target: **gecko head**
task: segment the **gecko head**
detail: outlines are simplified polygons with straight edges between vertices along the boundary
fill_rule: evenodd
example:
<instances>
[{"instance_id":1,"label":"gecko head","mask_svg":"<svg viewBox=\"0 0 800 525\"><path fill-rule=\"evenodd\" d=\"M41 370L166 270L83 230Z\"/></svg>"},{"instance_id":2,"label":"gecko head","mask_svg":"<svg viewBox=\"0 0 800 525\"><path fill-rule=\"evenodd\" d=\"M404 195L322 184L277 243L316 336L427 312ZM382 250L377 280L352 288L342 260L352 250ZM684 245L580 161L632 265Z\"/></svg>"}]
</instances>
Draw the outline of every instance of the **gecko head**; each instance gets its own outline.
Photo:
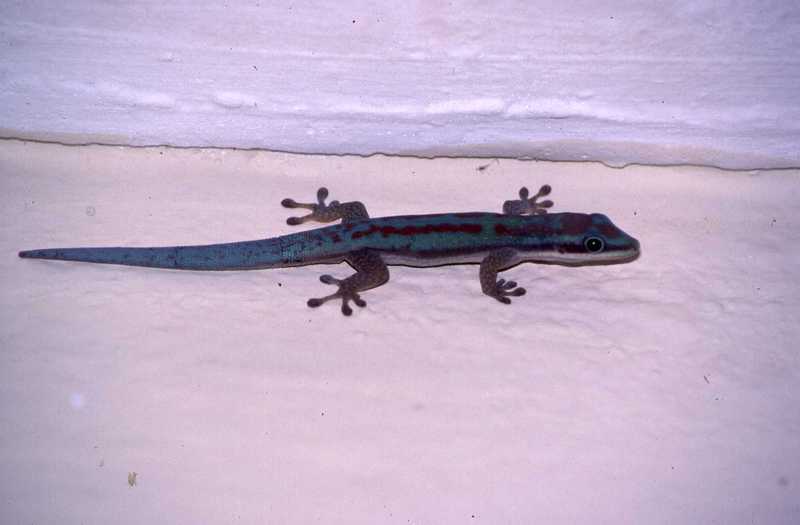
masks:
<instances>
[{"instance_id":1,"label":"gecko head","mask_svg":"<svg viewBox=\"0 0 800 525\"><path fill-rule=\"evenodd\" d=\"M612 264L631 262L640 255L640 244L637 240L620 229L606 216L598 213L592 214L562 213L559 220L558 234L555 238L551 253L546 255L547 262L570 265Z\"/></svg>"}]
</instances>

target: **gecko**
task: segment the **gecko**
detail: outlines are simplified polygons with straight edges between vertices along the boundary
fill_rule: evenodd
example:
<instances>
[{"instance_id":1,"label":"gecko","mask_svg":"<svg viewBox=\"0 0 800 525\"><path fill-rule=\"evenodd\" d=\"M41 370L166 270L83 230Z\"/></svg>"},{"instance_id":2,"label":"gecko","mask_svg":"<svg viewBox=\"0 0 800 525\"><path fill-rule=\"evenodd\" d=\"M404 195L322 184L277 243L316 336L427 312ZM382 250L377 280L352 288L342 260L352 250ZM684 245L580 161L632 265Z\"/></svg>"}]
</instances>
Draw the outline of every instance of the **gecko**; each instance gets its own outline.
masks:
<instances>
[{"instance_id":1,"label":"gecko","mask_svg":"<svg viewBox=\"0 0 800 525\"><path fill-rule=\"evenodd\" d=\"M326 203L329 193L325 187L318 189L316 203L303 203L287 198L280 203L286 208L310 210L307 215L287 218L287 224L294 226L312 221L338 224L266 239L209 245L154 247L95 247L39 249L18 252L25 258L88 262L187 270L249 270L347 262L356 272L342 280L327 274L320 276L321 283L337 286L337 291L324 297L308 299L308 306L317 307L331 300L341 300L341 312L348 317L352 314L351 302L360 307L367 306L360 293L385 284L389 279L388 265L427 267L455 264L478 264L480 284L483 294L509 305L512 297L524 296L525 290L514 281L498 278L498 272L525 262L575 266L624 263L635 260L640 254L640 243L613 224L607 216L599 213L547 213L554 203L550 200L538 201L551 193L550 185L544 185L532 197L526 187L520 188L517 199L505 201L501 213L470 212L394 216L371 218L360 201Z\"/></svg>"}]
</instances>

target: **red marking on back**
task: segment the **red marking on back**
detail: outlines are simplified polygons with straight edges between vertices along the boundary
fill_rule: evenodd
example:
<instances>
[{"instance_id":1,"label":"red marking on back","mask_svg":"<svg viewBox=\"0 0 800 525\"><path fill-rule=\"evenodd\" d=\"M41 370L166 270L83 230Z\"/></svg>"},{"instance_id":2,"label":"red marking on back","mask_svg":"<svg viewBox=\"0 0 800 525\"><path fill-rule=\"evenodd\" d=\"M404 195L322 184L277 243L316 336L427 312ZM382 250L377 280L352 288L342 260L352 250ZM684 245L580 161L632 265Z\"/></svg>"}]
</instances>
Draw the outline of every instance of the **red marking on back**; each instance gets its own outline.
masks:
<instances>
[{"instance_id":1,"label":"red marking on back","mask_svg":"<svg viewBox=\"0 0 800 525\"><path fill-rule=\"evenodd\" d=\"M512 235L513 231L503 224L499 223L495 225L495 233L498 235Z\"/></svg>"},{"instance_id":2,"label":"red marking on back","mask_svg":"<svg viewBox=\"0 0 800 525\"><path fill-rule=\"evenodd\" d=\"M614 238L619 237L619 230L612 225L608 224L601 224L596 227L606 238Z\"/></svg>"},{"instance_id":3,"label":"red marking on back","mask_svg":"<svg viewBox=\"0 0 800 525\"><path fill-rule=\"evenodd\" d=\"M368 229L364 231L357 231L352 233L351 238L355 240L359 238L364 237L371 235L380 229L378 227L373 225Z\"/></svg>"},{"instance_id":4,"label":"red marking on back","mask_svg":"<svg viewBox=\"0 0 800 525\"><path fill-rule=\"evenodd\" d=\"M356 239L378 233L385 237L392 235L410 236L437 233L465 233L478 234L482 232L482 226L478 224L465 224L457 225L444 223L446 224L427 224L423 226L415 226L411 225L400 228L392 226L381 226L373 225L367 230L360 232L354 232L351 238Z\"/></svg>"}]
</instances>

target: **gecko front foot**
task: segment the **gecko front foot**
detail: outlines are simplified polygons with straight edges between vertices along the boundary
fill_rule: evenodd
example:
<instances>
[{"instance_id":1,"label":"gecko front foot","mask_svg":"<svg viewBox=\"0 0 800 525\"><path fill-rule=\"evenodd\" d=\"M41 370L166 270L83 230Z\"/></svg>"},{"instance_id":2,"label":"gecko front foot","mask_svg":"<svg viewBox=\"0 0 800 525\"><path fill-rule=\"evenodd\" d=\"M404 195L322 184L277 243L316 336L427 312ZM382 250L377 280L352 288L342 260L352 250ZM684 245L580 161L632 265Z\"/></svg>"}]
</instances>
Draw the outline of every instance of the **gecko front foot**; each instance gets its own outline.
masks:
<instances>
[{"instance_id":1,"label":"gecko front foot","mask_svg":"<svg viewBox=\"0 0 800 525\"><path fill-rule=\"evenodd\" d=\"M509 296L522 296L527 292L523 287L518 287L517 283L513 281L507 281L501 278L495 284L494 290L490 293L486 294L505 304L510 304L511 302Z\"/></svg>"},{"instance_id":2,"label":"gecko front foot","mask_svg":"<svg viewBox=\"0 0 800 525\"><path fill-rule=\"evenodd\" d=\"M537 202L538 198L549 195L552 189L549 185L543 185L533 197L529 197L529 192L526 187L522 187L519 191L520 200L507 200L503 205L503 213L507 215L541 215L547 213L547 208L553 207L553 202L548 200Z\"/></svg>"},{"instance_id":3,"label":"gecko front foot","mask_svg":"<svg viewBox=\"0 0 800 525\"><path fill-rule=\"evenodd\" d=\"M317 190L317 203L299 203L290 198L284 199L281 203L283 207L294 209L295 208L302 208L311 210L310 214L300 217L289 217L286 224L293 225L298 225L311 220L322 222L330 222L336 220L342 216L337 210L340 205L339 201L334 200L327 204L325 202L329 194L327 188L322 187Z\"/></svg>"},{"instance_id":4,"label":"gecko front foot","mask_svg":"<svg viewBox=\"0 0 800 525\"><path fill-rule=\"evenodd\" d=\"M326 284L337 285L339 288L336 293L320 298L315 298L309 299L307 303L309 307L318 307L331 299L341 298L342 302L341 312L345 315L350 316L353 312L348 303L352 300L358 307L365 307L366 303L349 283L347 279L342 280L326 274L320 277L320 281Z\"/></svg>"}]
</instances>

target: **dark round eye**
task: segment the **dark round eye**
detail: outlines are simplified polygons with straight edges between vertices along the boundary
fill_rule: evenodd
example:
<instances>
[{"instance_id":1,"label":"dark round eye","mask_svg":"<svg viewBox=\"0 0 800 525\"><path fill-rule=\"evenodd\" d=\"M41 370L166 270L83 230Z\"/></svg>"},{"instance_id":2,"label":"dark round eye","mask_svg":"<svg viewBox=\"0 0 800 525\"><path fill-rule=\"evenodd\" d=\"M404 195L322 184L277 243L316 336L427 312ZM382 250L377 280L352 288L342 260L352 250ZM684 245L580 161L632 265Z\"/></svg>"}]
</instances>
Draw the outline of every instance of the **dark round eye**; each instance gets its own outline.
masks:
<instances>
[{"instance_id":1,"label":"dark round eye","mask_svg":"<svg viewBox=\"0 0 800 525\"><path fill-rule=\"evenodd\" d=\"M587 237L584 241L584 246L588 252L593 253L597 253L603 250L605 245L604 241L598 237Z\"/></svg>"}]
</instances>

